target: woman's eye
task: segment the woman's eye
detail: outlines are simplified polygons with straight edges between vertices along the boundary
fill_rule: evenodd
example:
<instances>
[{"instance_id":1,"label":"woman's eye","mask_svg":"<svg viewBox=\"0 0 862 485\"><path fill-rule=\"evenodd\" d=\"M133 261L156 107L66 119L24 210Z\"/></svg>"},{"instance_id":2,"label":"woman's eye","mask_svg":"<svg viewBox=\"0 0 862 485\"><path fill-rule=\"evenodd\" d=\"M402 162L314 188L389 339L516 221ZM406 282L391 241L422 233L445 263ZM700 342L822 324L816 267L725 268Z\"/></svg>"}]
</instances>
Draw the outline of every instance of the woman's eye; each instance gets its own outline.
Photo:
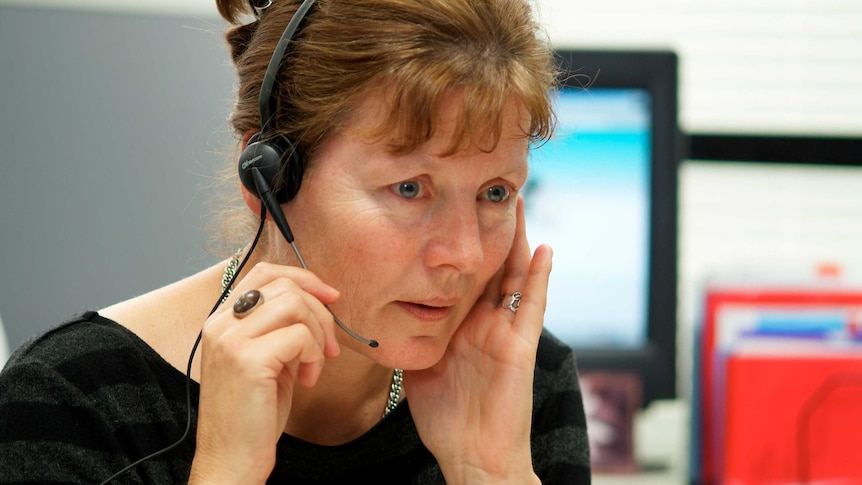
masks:
<instances>
[{"instance_id":1,"label":"woman's eye","mask_svg":"<svg viewBox=\"0 0 862 485\"><path fill-rule=\"evenodd\" d=\"M421 194L421 187L419 183L415 181L407 181L405 182L400 182L394 185L393 189L396 193L402 197L409 199L413 199L417 197Z\"/></svg>"},{"instance_id":2,"label":"woman's eye","mask_svg":"<svg viewBox=\"0 0 862 485\"><path fill-rule=\"evenodd\" d=\"M492 202L500 202L504 201L509 198L510 192L508 188L504 186L500 185L496 185L490 187L486 189L484 194L485 198Z\"/></svg>"}]
</instances>

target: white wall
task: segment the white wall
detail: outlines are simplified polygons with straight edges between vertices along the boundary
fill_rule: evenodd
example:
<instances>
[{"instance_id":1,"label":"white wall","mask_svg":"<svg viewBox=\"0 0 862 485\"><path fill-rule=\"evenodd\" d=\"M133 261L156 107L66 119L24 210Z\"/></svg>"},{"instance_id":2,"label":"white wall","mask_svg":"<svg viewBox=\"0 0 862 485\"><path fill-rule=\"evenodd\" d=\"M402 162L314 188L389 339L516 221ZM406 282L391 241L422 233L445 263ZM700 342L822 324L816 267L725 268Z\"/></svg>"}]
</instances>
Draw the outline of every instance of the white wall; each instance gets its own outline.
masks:
<instances>
[{"instance_id":1,"label":"white wall","mask_svg":"<svg viewBox=\"0 0 862 485\"><path fill-rule=\"evenodd\" d=\"M614 46L660 46L673 48L681 55L681 123L687 131L731 131L862 134L862 2L854 0L731 0L720 2L681 0L604 0L600 2L545 0L543 4L552 40L559 44Z\"/></svg>"}]
</instances>

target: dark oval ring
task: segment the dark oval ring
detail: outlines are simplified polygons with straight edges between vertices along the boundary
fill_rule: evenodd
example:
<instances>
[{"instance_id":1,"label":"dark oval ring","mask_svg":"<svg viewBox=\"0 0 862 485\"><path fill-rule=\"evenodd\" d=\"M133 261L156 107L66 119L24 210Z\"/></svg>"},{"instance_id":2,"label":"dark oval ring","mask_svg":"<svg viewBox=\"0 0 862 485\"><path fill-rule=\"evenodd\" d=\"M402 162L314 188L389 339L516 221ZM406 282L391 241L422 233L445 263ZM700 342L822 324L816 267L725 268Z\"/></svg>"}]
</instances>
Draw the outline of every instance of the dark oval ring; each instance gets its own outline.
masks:
<instances>
[{"instance_id":1,"label":"dark oval ring","mask_svg":"<svg viewBox=\"0 0 862 485\"><path fill-rule=\"evenodd\" d=\"M238 296L235 301L233 307L233 312L236 317L242 318L258 306L263 303L263 296L261 292L253 289L254 290L249 290Z\"/></svg>"},{"instance_id":2,"label":"dark oval ring","mask_svg":"<svg viewBox=\"0 0 862 485\"><path fill-rule=\"evenodd\" d=\"M501 307L505 309L511 310L514 314L519 310L520 302L522 297L522 293L518 291L511 294L503 294L501 298Z\"/></svg>"}]
</instances>

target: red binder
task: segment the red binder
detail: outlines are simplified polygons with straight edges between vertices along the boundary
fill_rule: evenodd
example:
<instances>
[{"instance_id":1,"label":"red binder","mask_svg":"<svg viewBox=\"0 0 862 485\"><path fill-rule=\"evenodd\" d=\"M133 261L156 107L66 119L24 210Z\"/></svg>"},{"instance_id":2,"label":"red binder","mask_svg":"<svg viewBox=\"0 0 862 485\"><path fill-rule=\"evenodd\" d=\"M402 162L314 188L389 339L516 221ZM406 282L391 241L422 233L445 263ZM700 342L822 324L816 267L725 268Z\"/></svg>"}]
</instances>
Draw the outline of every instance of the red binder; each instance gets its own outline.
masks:
<instances>
[{"instance_id":1,"label":"red binder","mask_svg":"<svg viewBox=\"0 0 862 485\"><path fill-rule=\"evenodd\" d=\"M724 435L726 414L724 395L722 391L728 368L717 348L721 312L730 307L743 305L763 308L774 307L807 309L819 307L862 306L862 290L841 288L772 288L739 286L735 287L712 287L706 292L700 340L700 354L696 356L699 380L695 383L694 412L696 428L693 438L695 460L692 465L692 478L695 483L710 485L720 484L719 478L724 469L723 456L725 452L715 444L726 442Z\"/></svg>"},{"instance_id":2,"label":"red binder","mask_svg":"<svg viewBox=\"0 0 862 485\"><path fill-rule=\"evenodd\" d=\"M820 354L784 356L768 355L738 355L729 357L727 363L723 462L718 464L718 482L725 484L798 484L810 483L862 484L862 366L862 355L857 351L853 353L826 355Z\"/></svg>"}]
</instances>

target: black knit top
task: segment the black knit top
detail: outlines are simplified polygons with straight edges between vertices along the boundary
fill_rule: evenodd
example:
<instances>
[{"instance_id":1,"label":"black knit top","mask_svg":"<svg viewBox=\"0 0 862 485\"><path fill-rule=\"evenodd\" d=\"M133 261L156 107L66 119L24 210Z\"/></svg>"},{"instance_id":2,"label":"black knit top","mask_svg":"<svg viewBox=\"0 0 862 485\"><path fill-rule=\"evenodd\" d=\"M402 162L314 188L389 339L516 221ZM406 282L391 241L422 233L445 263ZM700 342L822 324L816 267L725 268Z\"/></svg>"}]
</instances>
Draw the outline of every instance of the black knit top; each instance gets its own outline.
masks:
<instances>
[{"instance_id":1,"label":"black knit top","mask_svg":"<svg viewBox=\"0 0 862 485\"><path fill-rule=\"evenodd\" d=\"M182 435L187 423L186 377L128 329L92 311L33 338L15 352L0 375L0 483L98 484L133 461L172 444ZM277 446L277 462L268 483L301 484L369 483L398 484L441 484L445 482L433 456L422 443L413 424L408 401L403 401L395 410L360 438L340 446L320 446L283 434ZM590 484L588 447L583 406L572 351L546 332L540 340L535 376L532 445L534 468L544 484ZM116 479L113 483L187 483L194 450L198 384L191 382L192 421L188 438L172 450L138 466Z\"/></svg>"}]
</instances>

